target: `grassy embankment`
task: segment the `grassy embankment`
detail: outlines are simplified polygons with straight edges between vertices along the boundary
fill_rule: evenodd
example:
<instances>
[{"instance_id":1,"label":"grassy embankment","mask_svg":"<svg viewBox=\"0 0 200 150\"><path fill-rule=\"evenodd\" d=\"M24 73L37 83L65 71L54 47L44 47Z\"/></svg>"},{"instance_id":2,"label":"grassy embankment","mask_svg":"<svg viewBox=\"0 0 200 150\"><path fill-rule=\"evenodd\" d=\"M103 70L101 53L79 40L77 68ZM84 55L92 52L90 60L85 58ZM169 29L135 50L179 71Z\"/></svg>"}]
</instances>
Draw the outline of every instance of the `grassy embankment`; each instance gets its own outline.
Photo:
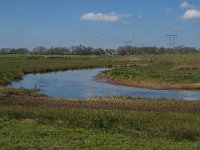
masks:
<instances>
[{"instance_id":1,"label":"grassy embankment","mask_svg":"<svg viewBox=\"0 0 200 150\"><path fill-rule=\"evenodd\" d=\"M64 57L60 56L21 56L9 55L7 56L0 56L0 85L4 85L14 80L20 79L20 77L27 73L47 72L54 71L62 70L77 69L87 68L102 67L108 67L114 65L112 64L117 64L118 61L117 58L107 57L102 57L104 58L92 56L68 56ZM125 61L121 61L126 64L126 59Z\"/></svg>"},{"instance_id":2,"label":"grassy embankment","mask_svg":"<svg viewBox=\"0 0 200 150\"><path fill-rule=\"evenodd\" d=\"M200 90L200 54L189 54L187 55L169 55L138 57L142 60L134 62L135 64L132 63L128 65L120 66L109 71L105 71L105 72L97 76L97 80L101 80L115 84L119 84L123 85L139 87L158 89L187 89Z\"/></svg>"},{"instance_id":3,"label":"grassy embankment","mask_svg":"<svg viewBox=\"0 0 200 150\"><path fill-rule=\"evenodd\" d=\"M200 149L200 103L197 101L178 101L135 99L127 97L109 98L95 98L83 100L55 99L43 96L37 93L37 91L32 91L21 89L8 89L4 87L0 87L0 149L79 149L160 149L189 149L194 150ZM2 86L8 83L15 79L19 79L22 74L30 72L44 72L49 71L82 68L104 67L108 66L121 67L121 69L127 69L141 67L158 62L158 64L166 62L165 64L172 63L172 69L181 68L185 68L186 64L189 66L188 72L192 75L199 71L197 66L198 60L192 59L187 64L186 60L188 60L187 56L171 56L178 58L178 61L171 60L166 56L141 56L135 57L131 56L123 57L82 57L78 56L62 57L34 57L10 56L8 57L0 57L0 82ZM183 57L187 59L182 62L181 58ZM191 61L194 60L194 65ZM158 59L161 59L160 63Z\"/></svg>"}]
</instances>

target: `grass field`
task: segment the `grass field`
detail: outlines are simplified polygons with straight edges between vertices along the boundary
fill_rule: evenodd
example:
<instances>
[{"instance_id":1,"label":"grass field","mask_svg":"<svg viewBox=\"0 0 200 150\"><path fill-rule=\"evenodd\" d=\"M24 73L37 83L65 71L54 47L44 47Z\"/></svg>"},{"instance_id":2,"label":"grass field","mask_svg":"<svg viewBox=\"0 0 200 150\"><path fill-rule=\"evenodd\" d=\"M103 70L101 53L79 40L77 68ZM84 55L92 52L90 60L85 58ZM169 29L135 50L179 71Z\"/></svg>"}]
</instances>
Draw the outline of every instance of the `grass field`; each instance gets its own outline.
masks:
<instances>
[{"instance_id":1,"label":"grass field","mask_svg":"<svg viewBox=\"0 0 200 150\"><path fill-rule=\"evenodd\" d=\"M74 99L54 99L41 94L36 91L31 91L24 89L7 89L4 85L16 79L20 79L23 74L33 72L44 72L60 70L88 68L103 67L113 67L114 70L107 72L118 79L122 78L126 80L144 80L149 82L178 83L190 84L199 83L200 55L189 55L169 55L153 56L149 55L145 56L101 56L103 57L92 56L0 56L0 149L6 150L15 149L53 149L120 149L153 150L151 149L166 150L170 149L175 150L200 150L200 101L183 101L147 99L124 97L93 98L84 100Z\"/></svg>"},{"instance_id":2,"label":"grass field","mask_svg":"<svg viewBox=\"0 0 200 150\"><path fill-rule=\"evenodd\" d=\"M0 141L1 149L59 149L139 149L185 149L198 150L200 147L200 119L198 115L188 114L162 113L126 111L90 110L70 109L66 109L43 107L31 108L23 107L5 106L0 108L0 114L1 120L0 129Z\"/></svg>"}]
</instances>

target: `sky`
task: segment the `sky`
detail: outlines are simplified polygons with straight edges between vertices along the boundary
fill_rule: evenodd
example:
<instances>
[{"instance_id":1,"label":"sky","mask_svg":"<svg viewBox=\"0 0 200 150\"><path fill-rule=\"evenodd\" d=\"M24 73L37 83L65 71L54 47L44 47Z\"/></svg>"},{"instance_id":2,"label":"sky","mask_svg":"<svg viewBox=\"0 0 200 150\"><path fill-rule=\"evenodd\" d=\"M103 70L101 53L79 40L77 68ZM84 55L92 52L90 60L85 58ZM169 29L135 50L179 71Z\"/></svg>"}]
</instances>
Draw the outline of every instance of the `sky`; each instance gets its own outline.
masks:
<instances>
[{"instance_id":1,"label":"sky","mask_svg":"<svg viewBox=\"0 0 200 150\"><path fill-rule=\"evenodd\" d=\"M30 49L38 46L53 47L59 46L62 47L68 47L81 44L87 46L106 48L116 48L122 45L126 42L130 42L133 46L168 46L168 40L167 35L174 34L178 36L177 41L177 45L182 45L200 48L200 0L116 0L37 0L0 0L0 48L6 47L13 48L26 47Z\"/></svg>"}]
</instances>

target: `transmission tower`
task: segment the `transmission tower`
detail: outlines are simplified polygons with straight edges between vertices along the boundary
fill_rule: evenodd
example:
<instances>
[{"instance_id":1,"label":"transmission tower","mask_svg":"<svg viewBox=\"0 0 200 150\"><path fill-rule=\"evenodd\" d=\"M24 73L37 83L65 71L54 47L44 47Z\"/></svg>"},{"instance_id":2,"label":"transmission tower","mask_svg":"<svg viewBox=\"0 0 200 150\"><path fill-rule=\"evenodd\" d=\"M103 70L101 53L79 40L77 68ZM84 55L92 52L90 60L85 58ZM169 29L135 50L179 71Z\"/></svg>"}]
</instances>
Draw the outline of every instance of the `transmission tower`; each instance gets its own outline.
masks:
<instances>
[{"instance_id":1,"label":"transmission tower","mask_svg":"<svg viewBox=\"0 0 200 150\"><path fill-rule=\"evenodd\" d=\"M177 38L178 36L177 35L169 34L168 36L167 34L168 40L168 45L170 49L174 49L176 47L177 43Z\"/></svg>"}]
</instances>

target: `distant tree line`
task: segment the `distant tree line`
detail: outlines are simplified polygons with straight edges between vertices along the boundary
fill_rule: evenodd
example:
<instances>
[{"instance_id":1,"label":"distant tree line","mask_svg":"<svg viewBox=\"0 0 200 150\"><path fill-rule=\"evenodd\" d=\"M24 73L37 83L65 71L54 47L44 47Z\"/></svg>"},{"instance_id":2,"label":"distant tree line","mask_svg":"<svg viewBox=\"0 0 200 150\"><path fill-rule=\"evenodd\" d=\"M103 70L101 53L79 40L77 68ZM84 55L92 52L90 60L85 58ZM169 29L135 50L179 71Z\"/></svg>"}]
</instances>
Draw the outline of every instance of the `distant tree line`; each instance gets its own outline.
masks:
<instances>
[{"instance_id":1,"label":"distant tree line","mask_svg":"<svg viewBox=\"0 0 200 150\"><path fill-rule=\"evenodd\" d=\"M161 47L136 47L127 45L125 46L121 46L116 49L108 49L96 48L88 47L81 45L77 46L72 46L71 48L63 47L55 47L47 48L42 46L34 48L32 51L30 51L26 48L4 48L0 49L0 54L12 54L31 55L117 55L115 54L122 55L137 55L154 54L158 54L156 55L163 54L174 54L178 53L180 54L195 53L199 53L200 51L200 49L193 48L189 47L179 47L172 49Z\"/></svg>"},{"instance_id":2,"label":"distant tree line","mask_svg":"<svg viewBox=\"0 0 200 150\"><path fill-rule=\"evenodd\" d=\"M30 52L31 54L42 55L54 55L69 54L70 53L70 49L65 47L55 47L47 48L40 46L41 47L37 47L32 50L32 52Z\"/></svg>"},{"instance_id":3,"label":"distant tree line","mask_svg":"<svg viewBox=\"0 0 200 150\"><path fill-rule=\"evenodd\" d=\"M30 51L26 48L15 48L17 49L11 48L4 48L0 49L0 54L19 54L26 55L24 54L31 55L109 55L116 54L116 50L114 49L108 49L96 48L88 47L81 45L77 46L72 46L71 48L63 47L52 47L48 48L41 46L34 48Z\"/></svg>"},{"instance_id":4,"label":"distant tree line","mask_svg":"<svg viewBox=\"0 0 200 150\"><path fill-rule=\"evenodd\" d=\"M200 49L193 48L189 47L180 47L172 48L156 47L136 47L130 46L126 45L128 46L122 46L117 48L117 54L120 55L136 55L153 54L157 54L155 55L164 54L182 54L195 53L199 53L200 51Z\"/></svg>"},{"instance_id":5,"label":"distant tree line","mask_svg":"<svg viewBox=\"0 0 200 150\"><path fill-rule=\"evenodd\" d=\"M108 49L96 48L88 47L81 45L77 46L72 46L71 48L61 47L53 47L46 49L48 48L42 47L38 47L33 49L31 53L33 54L48 55L63 55L61 54L70 55L107 55L116 54L116 50L112 49Z\"/></svg>"},{"instance_id":6,"label":"distant tree line","mask_svg":"<svg viewBox=\"0 0 200 150\"><path fill-rule=\"evenodd\" d=\"M23 55L28 54L31 52L26 48L4 48L0 49L0 54L22 54Z\"/></svg>"}]
</instances>

